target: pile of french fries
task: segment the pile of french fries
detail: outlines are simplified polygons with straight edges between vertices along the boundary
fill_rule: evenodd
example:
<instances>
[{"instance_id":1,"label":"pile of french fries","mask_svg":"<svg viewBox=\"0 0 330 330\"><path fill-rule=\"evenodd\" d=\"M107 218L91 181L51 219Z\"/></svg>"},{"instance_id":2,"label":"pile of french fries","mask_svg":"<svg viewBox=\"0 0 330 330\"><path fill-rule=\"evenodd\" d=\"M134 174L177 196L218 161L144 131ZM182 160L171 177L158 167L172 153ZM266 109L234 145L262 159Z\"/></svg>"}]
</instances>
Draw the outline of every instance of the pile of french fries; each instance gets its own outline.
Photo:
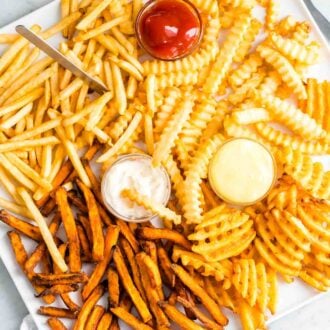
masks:
<instances>
[{"instance_id":1,"label":"pile of french fries","mask_svg":"<svg viewBox=\"0 0 330 330\"><path fill-rule=\"evenodd\" d=\"M306 70L318 60L319 44L309 39L310 25L290 17L280 18L277 0L190 0L200 10L204 25L204 34L199 48L186 58L170 62L148 59L142 62L143 54L134 35L134 22L143 1L85 0L61 0L61 21L44 31L37 24L30 28L46 40L61 32L65 39L58 45L61 52L107 86L109 91L100 96L92 92L88 84L47 57L39 57L39 50L22 37L12 34L0 35L0 43L9 45L0 58L0 184L12 199L0 199L0 220L11 228L8 236L18 263L44 305L37 311L47 317L50 329L119 329L121 320L135 329L167 329L175 322L183 329L221 329L229 322L223 310L228 309L239 315L243 328L249 330L265 328L268 312L276 313L278 275L289 283L297 277L318 290L325 291L330 287L330 174L310 157L329 154L330 109L330 82L307 78ZM273 152L278 168L278 181L265 200L240 210L234 209L219 199L211 189L207 177L208 163L223 142L234 137L246 137L261 142ZM152 156L154 166L163 165L169 173L173 194L166 208L134 190L123 189L122 196L158 215L163 220L164 228L154 228L151 223L129 224L113 217L104 206L100 188L102 173L123 153L146 153ZM38 244L31 253L24 246L22 235ZM260 21L252 14L256 6L265 11L265 22ZM101 166L101 175L94 169Z\"/></svg>"}]
</instances>

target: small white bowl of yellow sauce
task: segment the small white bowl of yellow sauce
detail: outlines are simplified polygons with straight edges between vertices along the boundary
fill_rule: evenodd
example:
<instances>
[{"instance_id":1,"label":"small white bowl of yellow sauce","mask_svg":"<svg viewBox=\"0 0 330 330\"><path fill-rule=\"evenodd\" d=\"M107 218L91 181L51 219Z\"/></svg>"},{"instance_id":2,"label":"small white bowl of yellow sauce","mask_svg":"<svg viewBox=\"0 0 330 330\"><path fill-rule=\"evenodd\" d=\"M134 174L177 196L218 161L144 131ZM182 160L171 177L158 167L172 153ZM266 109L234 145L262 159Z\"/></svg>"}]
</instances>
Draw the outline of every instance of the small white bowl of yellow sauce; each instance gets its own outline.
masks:
<instances>
[{"instance_id":1,"label":"small white bowl of yellow sauce","mask_svg":"<svg viewBox=\"0 0 330 330\"><path fill-rule=\"evenodd\" d=\"M215 193L222 199L228 203L236 205L251 205L265 198L268 193L272 188L275 183L277 175L277 169L275 160L270 150L265 146L258 142L251 139L243 138L236 138L226 141L216 152L209 165L208 176L210 184Z\"/></svg>"}]
</instances>

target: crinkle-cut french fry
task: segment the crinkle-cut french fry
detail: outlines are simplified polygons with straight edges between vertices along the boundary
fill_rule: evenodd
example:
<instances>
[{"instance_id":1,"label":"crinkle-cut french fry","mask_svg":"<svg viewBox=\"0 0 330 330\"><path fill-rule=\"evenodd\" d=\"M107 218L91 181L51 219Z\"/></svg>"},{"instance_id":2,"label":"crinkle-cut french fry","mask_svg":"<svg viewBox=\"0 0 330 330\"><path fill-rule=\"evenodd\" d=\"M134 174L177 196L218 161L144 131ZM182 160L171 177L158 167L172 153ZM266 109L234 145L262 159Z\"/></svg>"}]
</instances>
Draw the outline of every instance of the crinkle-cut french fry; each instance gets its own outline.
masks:
<instances>
[{"instance_id":1,"label":"crinkle-cut french fry","mask_svg":"<svg viewBox=\"0 0 330 330\"><path fill-rule=\"evenodd\" d=\"M274 28L276 23L279 10L279 3L275 0L268 0L268 2L266 6L266 28L269 30L273 30Z\"/></svg>"},{"instance_id":2,"label":"crinkle-cut french fry","mask_svg":"<svg viewBox=\"0 0 330 330\"><path fill-rule=\"evenodd\" d=\"M195 253L183 250L177 247L174 247L172 255L172 260L177 263L179 259L180 259L183 266L187 267L191 267L204 276L212 276L218 281L223 280L227 271L222 265L221 263L217 262L208 262L204 259L202 255Z\"/></svg>"},{"instance_id":3,"label":"crinkle-cut french fry","mask_svg":"<svg viewBox=\"0 0 330 330\"><path fill-rule=\"evenodd\" d=\"M198 81L199 76L200 72L196 70L197 71L186 72L188 73L181 72L177 72L156 76L156 83L157 89L164 89L169 87L173 87L188 86L195 85Z\"/></svg>"},{"instance_id":4,"label":"crinkle-cut french fry","mask_svg":"<svg viewBox=\"0 0 330 330\"><path fill-rule=\"evenodd\" d=\"M235 121L239 124L242 125L247 125L265 121L270 121L271 117L268 111L262 108L250 108L252 109L248 109L240 111L235 111L232 116Z\"/></svg>"},{"instance_id":5,"label":"crinkle-cut french fry","mask_svg":"<svg viewBox=\"0 0 330 330\"><path fill-rule=\"evenodd\" d=\"M158 215L162 218L169 220L174 222L174 224L180 224L181 222L181 216L177 214L163 205L154 201L146 196L140 194L135 190L130 189L126 189L122 191L122 196L126 198L128 198L132 201Z\"/></svg>"},{"instance_id":6,"label":"crinkle-cut french fry","mask_svg":"<svg viewBox=\"0 0 330 330\"><path fill-rule=\"evenodd\" d=\"M180 266L173 263L172 268L177 276L178 276L185 286L187 286L201 301L204 306L212 316L215 320L217 322L222 325L226 325L228 322L227 318L224 315L217 304L193 278L185 271L183 267Z\"/></svg>"},{"instance_id":7,"label":"crinkle-cut french fry","mask_svg":"<svg viewBox=\"0 0 330 330\"><path fill-rule=\"evenodd\" d=\"M256 72L261 65L262 65L263 61L260 56L256 53L252 53L246 60L242 62L242 63L239 67L235 69L228 79L231 85L235 88L241 85L247 80L251 77L252 73Z\"/></svg>"},{"instance_id":8,"label":"crinkle-cut french fry","mask_svg":"<svg viewBox=\"0 0 330 330\"><path fill-rule=\"evenodd\" d=\"M309 36L309 34L311 30L311 26L309 22L305 21L304 21L297 24L296 25L294 31L292 35L292 39L297 41L303 44L305 44L305 43Z\"/></svg>"},{"instance_id":9,"label":"crinkle-cut french fry","mask_svg":"<svg viewBox=\"0 0 330 330\"><path fill-rule=\"evenodd\" d=\"M329 199L330 195L330 171L324 171L322 164L318 162L314 163L309 155L302 154L299 150L291 150L287 148L283 152L283 158L284 171L294 178L303 188L309 192L315 197L321 199Z\"/></svg>"},{"instance_id":10,"label":"crinkle-cut french fry","mask_svg":"<svg viewBox=\"0 0 330 330\"><path fill-rule=\"evenodd\" d=\"M279 51L289 59L293 61L297 61L301 63L308 64L315 64L319 56L318 49L317 45L308 47L305 46L293 39L286 39L281 36L274 33L270 33L270 39Z\"/></svg>"},{"instance_id":11,"label":"crinkle-cut french fry","mask_svg":"<svg viewBox=\"0 0 330 330\"><path fill-rule=\"evenodd\" d=\"M184 216L188 223L199 223L202 219L202 206L199 198L202 193L202 191L200 186L202 179L206 177L207 172L207 168L210 160L216 151L223 142L223 137L219 134L217 134L200 146L191 162L188 167L186 174L186 179L184 185L184 196L183 194L184 205L183 206Z\"/></svg>"},{"instance_id":12,"label":"crinkle-cut french fry","mask_svg":"<svg viewBox=\"0 0 330 330\"><path fill-rule=\"evenodd\" d=\"M206 1L200 0L192 0L191 2L201 11L205 14L207 14L213 16L218 16L219 12L217 1L211 0L204 0Z\"/></svg>"},{"instance_id":13,"label":"crinkle-cut french fry","mask_svg":"<svg viewBox=\"0 0 330 330\"><path fill-rule=\"evenodd\" d=\"M183 127L182 131L179 136L180 142L181 140L184 145L187 153L192 154L196 150L198 142L203 130L204 130L211 119L216 112L216 106L215 102L206 98L202 97L199 101L196 101L195 105L191 114L190 118Z\"/></svg>"},{"instance_id":14,"label":"crinkle-cut french fry","mask_svg":"<svg viewBox=\"0 0 330 330\"><path fill-rule=\"evenodd\" d=\"M282 79L288 86L296 94L299 99L306 99L307 95L306 90L298 74L295 70L291 63L285 57L275 50L267 46L263 45L259 45L257 50L260 55L264 60L275 68L280 74Z\"/></svg>"},{"instance_id":15,"label":"crinkle-cut french fry","mask_svg":"<svg viewBox=\"0 0 330 330\"><path fill-rule=\"evenodd\" d=\"M325 154L329 148L328 143L317 140L304 140L298 136L293 136L290 134L285 133L276 129L265 123L259 123L255 126L258 133L265 139L277 146L290 147L295 150L298 150L304 153L312 154Z\"/></svg>"},{"instance_id":16,"label":"crinkle-cut french fry","mask_svg":"<svg viewBox=\"0 0 330 330\"><path fill-rule=\"evenodd\" d=\"M40 228L40 232L46 244L50 254L52 257L55 264L63 271L67 271L67 266L64 260L60 254L55 243L53 238L44 219L33 200L29 193L23 188L18 188L18 192L27 207Z\"/></svg>"},{"instance_id":17,"label":"crinkle-cut french fry","mask_svg":"<svg viewBox=\"0 0 330 330\"><path fill-rule=\"evenodd\" d=\"M153 165L156 166L160 165L163 160L166 159L170 150L183 127L185 122L189 117L193 108L194 101L185 96L180 102L177 106L177 112L172 115L166 127L160 137L158 144L157 144L153 154Z\"/></svg>"},{"instance_id":18,"label":"crinkle-cut french fry","mask_svg":"<svg viewBox=\"0 0 330 330\"><path fill-rule=\"evenodd\" d=\"M134 115L131 121L126 130L122 135L110 149L100 156L97 160L98 164L106 161L113 156L117 154L120 150L129 140L137 129L142 119L142 115L141 112L137 111Z\"/></svg>"},{"instance_id":19,"label":"crinkle-cut french fry","mask_svg":"<svg viewBox=\"0 0 330 330\"><path fill-rule=\"evenodd\" d=\"M251 19L252 17L250 13L242 15L235 23L221 48L213 65L210 73L203 87L204 92L213 94L217 92L218 88L227 74L229 70L235 55L239 46L243 39L246 32L251 24Z\"/></svg>"},{"instance_id":20,"label":"crinkle-cut french fry","mask_svg":"<svg viewBox=\"0 0 330 330\"><path fill-rule=\"evenodd\" d=\"M280 122L287 126L291 130L307 138L321 138L326 136L326 132L316 122L316 121L288 102L276 97L263 92L254 91L254 95L259 102L264 105L267 110Z\"/></svg>"}]
</instances>

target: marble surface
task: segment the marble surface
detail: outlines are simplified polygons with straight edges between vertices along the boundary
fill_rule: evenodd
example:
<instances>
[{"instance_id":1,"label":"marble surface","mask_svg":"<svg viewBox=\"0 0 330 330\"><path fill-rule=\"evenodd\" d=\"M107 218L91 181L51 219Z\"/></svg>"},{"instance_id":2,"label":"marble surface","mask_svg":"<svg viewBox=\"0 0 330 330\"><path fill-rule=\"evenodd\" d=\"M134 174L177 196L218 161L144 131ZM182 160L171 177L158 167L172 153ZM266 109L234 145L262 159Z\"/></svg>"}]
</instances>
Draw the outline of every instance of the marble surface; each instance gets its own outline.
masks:
<instances>
[{"instance_id":1,"label":"marble surface","mask_svg":"<svg viewBox=\"0 0 330 330\"><path fill-rule=\"evenodd\" d=\"M330 315L329 311L330 301L330 294L320 297L320 298L312 303L273 323L270 327L271 330L321 330L330 329ZM0 329L13 330L19 329L23 318L27 314L27 310L22 301L1 260L0 261ZM0 0L0 27L5 25L30 12L52 1L49 0ZM329 0L313 0L316 7L330 20L330 11ZM329 41L330 36L327 36Z\"/></svg>"}]
</instances>

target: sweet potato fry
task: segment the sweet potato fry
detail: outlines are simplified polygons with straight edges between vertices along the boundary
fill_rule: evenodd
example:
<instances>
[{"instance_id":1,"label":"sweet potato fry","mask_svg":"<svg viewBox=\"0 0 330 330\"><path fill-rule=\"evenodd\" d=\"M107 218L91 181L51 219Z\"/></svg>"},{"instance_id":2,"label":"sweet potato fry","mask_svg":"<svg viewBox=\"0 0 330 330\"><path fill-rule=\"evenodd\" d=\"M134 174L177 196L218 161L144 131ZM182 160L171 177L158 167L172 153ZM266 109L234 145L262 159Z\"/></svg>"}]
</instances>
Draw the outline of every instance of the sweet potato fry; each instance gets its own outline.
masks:
<instances>
[{"instance_id":1,"label":"sweet potato fry","mask_svg":"<svg viewBox=\"0 0 330 330\"><path fill-rule=\"evenodd\" d=\"M54 210L56 206L56 202L55 199L51 198L50 198L42 208L41 211L42 215L46 217L50 215L50 213Z\"/></svg>"},{"instance_id":2,"label":"sweet potato fry","mask_svg":"<svg viewBox=\"0 0 330 330\"><path fill-rule=\"evenodd\" d=\"M93 234L92 236L91 226L88 218L80 214L78 214L77 218L80 223L84 229L85 232L87 236L90 243L91 245L93 241Z\"/></svg>"},{"instance_id":3,"label":"sweet potato fry","mask_svg":"<svg viewBox=\"0 0 330 330\"><path fill-rule=\"evenodd\" d=\"M179 325L182 329L197 330L201 330L204 328L197 324L193 321L188 318L175 307L165 302L161 301L160 300L159 304L169 318Z\"/></svg>"},{"instance_id":4,"label":"sweet potato fry","mask_svg":"<svg viewBox=\"0 0 330 330\"><path fill-rule=\"evenodd\" d=\"M84 273L74 273L52 274L48 274L36 273L32 278L33 282L38 285L43 285L50 286L58 284L66 284L70 285L71 284L84 283L88 281L88 276Z\"/></svg>"},{"instance_id":5,"label":"sweet potato fry","mask_svg":"<svg viewBox=\"0 0 330 330\"><path fill-rule=\"evenodd\" d=\"M166 239L186 248L187 250L191 250L191 243L181 234L175 231L167 229L160 228L142 227L137 229L137 236L140 238L148 240L155 240Z\"/></svg>"},{"instance_id":6,"label":"sweet potato fry","mask_svg":"<svg viewBox=\"0 0 330 330\"><path fill-rule=\"evenodd\" d=\"M46 295L55 295L62 294L70 292L74 292L78 290L79 288L80 287L76 284L68 285L58 284L46 289L35 296L38 297L42 297Z\"/></svg>"},{"instance_id":7,"label":"sweet potato fry","mask_svg":"<svg viewBox=\"0 0 330 330\"><path fill-rule=\"evenodd\" d=\"M68 198L71 203L78 208L80 212L87 213L88 211L88 210L85 204L76 193L77 192L72 191L68 191L70 192L67 192Z\"/></svg>"},{"instance_id":8,"label":"sweet potato fry","mask_svg":"<svg viewBox=\"0 0 330 330\"><path fill-rule=\"evenodd\" d=\"M102 229L102 225L100 216L96 201L90 189L84 184L79 180L76 181L83 194L87 204L89 217L93 239L93 243L92 254L94 261L100 261L104 258L103 252L104 254L104 239Z\"/></svg>"},{"instance_id":9,"label":"sweet potato fry","mask_svg":"<svg viewBox=\"0 0 330 330\"><path fill-rule=\"evenodd\" d=\"M72 311L68 309L62 308L53 307L49 306L41 306L38 310L38 314L47 316L63 318L76 319L77 317L77 313Z\"/></svg>"},{"instance_id":10,"label":"sweet potato fry","mask_svg":"<svg viewBox=\"0 0 330 330\"><path fill-rule=\"evenodd\" d=\"M215 330L221 330L224 328L220 325L219 325L209 318L203 313L199 310L197 306L191 301L189 301L185 299L182 297L178 296L177 299L177 301L181 303L185 308L188 308L193 311L197 319L199 319L203 324L206 329Z\"/></svg>"},{"instance_id":11,"label":"sweet potato fry","mask_svg":"<svg viewBox=\"0 0 330 330\"><path fill-rule=\"evenodd\" d=\"M40 231L38 227L31 224L27 222L17 218L9 213L5 210L0 210L0 220L9 226L28 237L36 241L41 241L42 239Z\"/></svg>"},{"instance_id":12,"label":"sweet potato fry","mask_svg":"<svg viewBox=\"0 0 330 330\"><path fill-rule=\"evenodd\" d=\"M152 330L152 328L142 322L134 316L121 307L116 307L118 308L112 308L110 309L112 313L129 325L134 329L145 330Z\"/></svg>"},{"instance_id":13,"label":"sweet potato fry","mask_svg":"<svg viewBox=\"0 0 330 330\"><path fill-rule=\"evenodd\" d=\"M64 188L60 187L56 192L56 201L62 220L68 241L69 257L69 267L71 272L79 272L81 268L80 251L80 247L78 235L75 220L72 211L68 202L67 193Z\"/></svg>"},{"instance_id":14,"label":"sweet potato fry","mask_svg":"<svg viewBox=\"0 0 330 330\"><path fill-rule=\"evenodd\" d=\"M133 279L134 282L142 297L145 302L146 300L146 295L142 285L139 267L138 266L136 261L136 257L133 250L128 241L124 238L123 237L120 241L122 249L126 256L129 266L130 266Z\"/></svg>"},{"instance_id":15,"label":"sweet potato fry","mask_svg":"<svg viewBox=\"0 0 330 330\"><path fill-rule=\"evenodd\" d=\"M159 328L168 327L170 324L165 314L159 306L158 303L160 299L158 292L156 288L152 286L149 274L150 274L150 271L146 265L143 259L143 255L147 255L143 252L139 252L136 257L139 267L141 275L141 279L144 289L146 293L149 304L150 309L156 320L157 326ZM150 260L152 259L148 256ZM163 297L163 292L162 295Z\"/></svg>"},{"instance_id":16,"label":"sweet potato fry","mask_svg":"<svg viewBox=\"0 0 330 330\"><path fill-rule=\"evenodd\" d=\"M99 150L100 148L100 143L97 141L96 140L90 148L89 146L89 148L82 158L82 160L91 161L95 155Z\"/></svg>"},{"instance_id":17,"label":"sweet potato fry","mask_svg":"<svg viewBox=\"0 0 330 330\"><path fill-rule=\"evenodd\" d=\"M97 330L108 330L110 327L112 320L112 314L108 313L104 313L97 326Z\"/></svg>"},{"instance_id":18,"label":"sweet potato fry","mask_svg":"<svg viewBox=\"0 0 330 330\"><path fill-rule=\"evenodd\" d=\"M69 293L63 293L65 294L61 294L61 298L63 302L66 306L69 309L74 312L78 312L80 310L80 306L73 301L70 296Z\"/></svg>"},{"instance_id":19,"label":"sweet potato fry","mask_svg":"<svg viewBox=\"0 0 330 330\"><path fill-rule=\"evenodd\" d=\"M178 276L185 286L187 286L201 301L205 307L217 322L222 325L226 325L228 321L227 319L221 311L217 304L205 291L184 269L184 268L176 264L172 264L172 268L177 276Z\"/></svg>"},{"instance_id":20,"label":"sweet potato fry","mask_svg":"<svg viewBox=\"0 0 330 330\"><path fill-rule=\"evenodd\" d=\"M77 317L77 320L73 328L73 330L84 330L89 315L92 310L96 304L103 294L104 292L104 288L102 284L99 284L93 291L89 297L84 303Z\"/></svg>"},{"instance_id":21,"label":"sweet potato fry","mask_svg":"<svg viewBox=\"0 0 330 330\"><path fill-rule=\"evenodd\" d=\"M112 267L110 267L107 274L108 285L109 301L109 306L112 307L117 307L119 303L120 293L119 279L117 271Z\"/></svg>"},{"instance_id":22,"label":"sweet potato fry","mask_svg":"<svg viewBox=\"0 0 330 330\"><path fill-rule=\"evenodd\" d=\"M96 305L92 311L87 321L85 328L85 330L96 330L99 323L105 311L104 307L100 305Z\"/></svg>"},{"instance_id":23,"label":"sweet potato fry","mask_svg":"<svg viewBox=\"0 0 330 330\"><path fill-rule=\"evenodd\" d=\"M126 265L123 256L119 247L117 246L115 249L113 257L117 270L123 286L128 294L131 298L137 310L141 316L144 322L148 322L152 317L148 308L145 302L142 298L139 292L133 282Z\"/></svg>"},{"instance_id":24,"label":"sweet potato fry","mask_svg":"<svg viewBox=\"0 0 330 330\"><path fill-rule=\"evenodd\" d=\"M117 243L119 235L119 226L108 226L105 238L105 243L104 256L103 260L98 263L94 269L94 270L90 276L89 280L84 287L82 291L82 297L85 301L94 289L99 283L105 273L107 267L112 257L112 249Z\"/></svg>"},{"instance_id":25,"label":"sweet potato fry","mask_svg":"<svg viewBox=\"0 0 330 330\"><path fill-rule=\"evenodd\" d=\"M8 236L15 255L17 262L23 271L25 271L25 269L24 267L26 262L28 258L28 256L21 239L20 235L16 232L15 231L11 231L7 233Z\"/></svg>"},{"instance_id":26,"label":"sweet potato fry","mask_svg":"<svg viewBox=\"0 0 330 330\"><path fill-rule=\"evenodd\" d=\"M77 224L77 230L80 244L82 256L83 256L89 260L91 261L92 260L92 256L91 252L90 247L91 246L88 238L83 227L79 224Z\"/></svg>"},{"instance_id":27,"label":"sweet potato fry","mask_svg":"<svg viewBox=\"0 0 330 330\"><path fill-rule=\"evenodd\" d=\"M173 288L175 287L175 280L176 278L174 273L171 267L171 261L164 247L160 244L158 244L157 247L157 252L158 256L159 264L160 267L163 272L165 280L166 280L168 285Z\"/></svg>"},{"instance_id":28,"label":"sweet potato fry","mask_svg":"<svg viewBox=\"0 0 330 330\"><path fill-rule=\"evenodd\" d=\"M139 243L141 244L143 250L148 254L155 263L156 264L158 264L158 260L157 251L156 243L152 241L143 241Z\"/></svg>"},{"instance_id":29,"label":"sweet potato fry","mask_svg":"<svg viewBox=\"0 0 330 330\"><path fill-rule=\"evenodd\" d=\"M53 190L57 189L64 181L72 171L73 170L73 166L70 160L67 160L63 165L60 170L57 174L52 182ZM36 201L37 206L40 208L46 204L49 198L51 192L47 192L43 197Z\"/></svg>"},{"instance_id":30,"label":"sweet potato fry","mask_svg":"<svg viewBox=\"0 0 330 330\"><path fill-rule=\"evenodd\" d=\"M51 329L52 330L67 330L67 329L63 323L58 319L54 317L52 317L47 320L47 322L48 324Z\"/></svg>"},{"instance_id":31,"label":"sweet potato fry","mask_svg":"<svg viewBox=\"0 0 330 330\"><path fill-rule=\"evenodd\" d=\"M126 239L130 244L134 252L136 253L140 250L138 242L136 238L129 227L127 223L121 220L117 219L115 223L119 226L121 233Z\"/></svg>"},{"instance_id":32,"label":"sweet potato fry","mask_svg":"<svg viewBox=\"0 0 330 330\"><path fill-rule=\"evenodd\" d=\"M92 186L92 188L91 188L95 196L95 197L99 203L103 204L103 198L101 192L100 182L99 181L96 177L90 165L89 161L85 160L82 161L82 162L86 172L88 176Z\"/></svg>"}]
</instances>

